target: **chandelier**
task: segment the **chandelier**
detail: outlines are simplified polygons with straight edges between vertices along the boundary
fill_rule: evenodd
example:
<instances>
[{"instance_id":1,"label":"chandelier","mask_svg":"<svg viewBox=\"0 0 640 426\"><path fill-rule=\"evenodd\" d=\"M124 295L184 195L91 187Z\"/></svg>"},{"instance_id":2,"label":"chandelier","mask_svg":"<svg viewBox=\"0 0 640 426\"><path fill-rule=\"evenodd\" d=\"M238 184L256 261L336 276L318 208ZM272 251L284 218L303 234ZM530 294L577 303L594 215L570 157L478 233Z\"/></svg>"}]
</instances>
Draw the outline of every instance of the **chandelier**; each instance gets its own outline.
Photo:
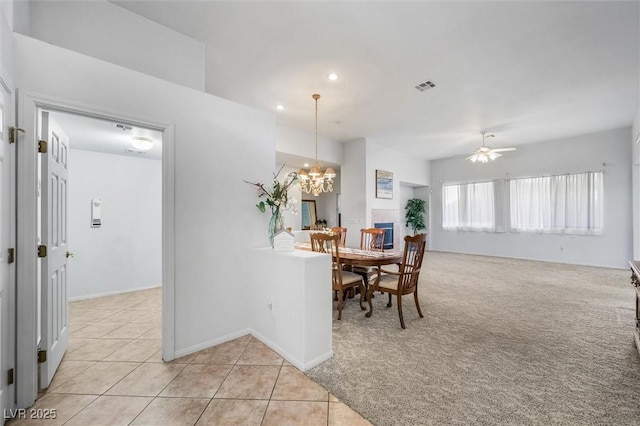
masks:
<instances>
[{"instance_id":1,"label":"chandelier","mask_svg":"<svg viewBox=\"0 0 640 426\"><path fill-rule=\"evenodd\" d=\"M323 168L318 162L318 138L317 123L318 109L317 105L320 94L313 94L312 97L315 101L315 163L310 167L309 171L302 169L298 172L298 178L301 190L307 194L311 193L316 196L323 192L333 192L333 179L336 175L335 171L329 166L325 171Z\"/></svg>"}]
</instances>

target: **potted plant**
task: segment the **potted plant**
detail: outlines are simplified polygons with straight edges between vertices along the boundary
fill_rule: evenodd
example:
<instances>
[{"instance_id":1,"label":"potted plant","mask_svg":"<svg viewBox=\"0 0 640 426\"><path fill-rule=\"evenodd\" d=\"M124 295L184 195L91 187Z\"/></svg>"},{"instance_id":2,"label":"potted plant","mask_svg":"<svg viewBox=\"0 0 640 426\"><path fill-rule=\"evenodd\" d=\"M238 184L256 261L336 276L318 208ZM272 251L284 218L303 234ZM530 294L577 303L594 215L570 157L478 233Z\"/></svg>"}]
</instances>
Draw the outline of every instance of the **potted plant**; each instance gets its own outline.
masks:
<instances>
[{"instance_id":1,"label":"potted plant","mask_svg":"<svg viewBox=\"0 0 640 426\"><path fill-rule=\"evenodd\" d=\"M426 229L424 221L425 205L425 201L417 198L413 198L408 200L405 208L406 212L405 218L406 220L406 226L411 228L415 236L419 230Z\"/></svg>"}]
</instances>

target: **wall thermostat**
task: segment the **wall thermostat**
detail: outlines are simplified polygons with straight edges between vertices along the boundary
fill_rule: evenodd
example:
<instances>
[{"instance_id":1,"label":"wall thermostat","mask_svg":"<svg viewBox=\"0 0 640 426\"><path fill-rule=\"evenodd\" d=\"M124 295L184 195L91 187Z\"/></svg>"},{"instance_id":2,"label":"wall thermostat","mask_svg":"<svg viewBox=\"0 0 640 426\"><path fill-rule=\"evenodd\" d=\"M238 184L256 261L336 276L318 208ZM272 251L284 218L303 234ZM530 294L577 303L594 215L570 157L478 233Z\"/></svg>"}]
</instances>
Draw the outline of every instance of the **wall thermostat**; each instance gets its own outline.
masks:
<instances>
[{"instance_id":1,"label":"wall thermostat","mask_svg":"<svg viewBox=\"0 0 640 426\"><path fill-rule=\"evenodd\" d=\"M101 227L101 207L102 203L100 199L99 198L95 198L91 200L91 227L97 228L96 227Z\"/></svg>"}]
</instances>

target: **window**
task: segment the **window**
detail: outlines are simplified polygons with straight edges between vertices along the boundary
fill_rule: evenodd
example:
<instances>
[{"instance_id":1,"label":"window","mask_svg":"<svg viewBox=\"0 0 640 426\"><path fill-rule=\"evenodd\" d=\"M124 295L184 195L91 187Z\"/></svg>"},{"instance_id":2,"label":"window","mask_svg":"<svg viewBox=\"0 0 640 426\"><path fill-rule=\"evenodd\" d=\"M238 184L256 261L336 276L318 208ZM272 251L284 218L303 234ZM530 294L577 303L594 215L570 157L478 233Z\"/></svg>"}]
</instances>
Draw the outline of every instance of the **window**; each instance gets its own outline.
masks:
<instances>
[{"instance_id":1,"label":"window","mask_svg":"<svg viewBox=\"0 0 640 426\"><path fill-rule=\"evenodd\" d=\"M510 181L510 211L511 229L515 231L584 234L602 234L603 203L602 199L603 187L603 172L585 172L587 173L520 179Z\"/></svg>"},{"instance_id":2,"label":"window","mask_svg":"<svg viewBox=\"0 0 640 426\"><path fill-rule=\"evenodd\" d=\"M495 230L494 182L484 182L482 183L475 183L455 185L447 185L443 186L443 229L468 230Z\"/></svg>"}]
</instances>

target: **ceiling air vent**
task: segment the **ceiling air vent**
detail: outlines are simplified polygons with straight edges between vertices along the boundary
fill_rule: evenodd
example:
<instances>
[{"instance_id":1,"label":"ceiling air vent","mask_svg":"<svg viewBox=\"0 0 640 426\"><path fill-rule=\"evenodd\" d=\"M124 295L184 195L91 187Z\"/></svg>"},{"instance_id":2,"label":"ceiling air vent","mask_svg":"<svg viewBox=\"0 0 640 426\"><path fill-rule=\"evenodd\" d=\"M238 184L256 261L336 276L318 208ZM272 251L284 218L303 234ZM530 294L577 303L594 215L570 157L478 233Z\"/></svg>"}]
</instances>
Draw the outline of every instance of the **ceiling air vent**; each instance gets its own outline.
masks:
<instances>
[{"instance_id":1,"label":"ceiling air vent","mask_svg":"<svg viewBox=\"0 0 640 426\"><path fill-rule=\"evenodd\" d=\"M127 154L140 155L145 155L146 153L146 151L139 150L134 148L133 148L130 147L126 148L124 152Z\"/></svg>"},{"instance_id":2,"label":"ceiling air vent","mask_svg":"<svg viewBox=\"0 0 640 426\"><path fill-rule=\"evenodd\" d=\"M422 92L423 92L432 88L436 87L435 83L434 83L431 81L426 81L422 83L415 86L415 88Z\"/></svg>"}]
</instances>

